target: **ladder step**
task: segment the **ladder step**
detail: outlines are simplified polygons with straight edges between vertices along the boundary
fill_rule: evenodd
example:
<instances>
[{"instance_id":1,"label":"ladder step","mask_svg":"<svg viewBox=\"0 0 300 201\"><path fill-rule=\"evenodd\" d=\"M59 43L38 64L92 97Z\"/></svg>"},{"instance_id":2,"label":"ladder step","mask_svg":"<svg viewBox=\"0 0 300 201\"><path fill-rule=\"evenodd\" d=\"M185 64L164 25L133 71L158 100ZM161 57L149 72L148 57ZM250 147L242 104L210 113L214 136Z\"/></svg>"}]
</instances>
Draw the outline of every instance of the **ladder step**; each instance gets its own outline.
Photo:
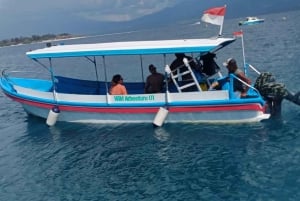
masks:
<instances>
[{"instance_id":1,"label":"ladder step","mask_svg":"<svg viewBox=\"0 0 300 201\"><path fill-rule=\"evenodd\" d=\"M192 72L188 71L186 71L179 74L183 75L190 74Z\"/></svg>"},{"instance_id":2,"label":"ladder step","mask_svg":"<svg viewBox=\"0 0 300 201\"><path fill-rule=\"evenodd\" d=\"M178 88L183 89L190 87L194 85L195 85L197 84L193 82L188 84L187 84L180 87Z\"/></svg>"},{"instance_id":3,"label":"ladder step","mask_svg":"<svg viewBox=\"0 0 300 201\"><path fill-rule=\"evenodd\" d=\"M182 90L188 88L192 86L196 86L198 91L202 91L200 87L197 79L194 74L194 73L189 65L185 65L186 68L187 66L187 70L183 72L178 72L178 69L171 71L171 77L179 92L182 92ZM192 76L192 80L189 83L182 86L179 86L178 82L179 81L175 79L183 76L188 74L190 74Z\"/></svg>"},{"instance_id":4,"label":"ladder step","mask_svg":"<svg viewBox=\"0 0 300 201\"><path fill-rule=\"evenodd\" d=\"M186 72L179 73L175 75L172 74L173 78L179 78L177 77L184 75L192 73L189 71L184 71Z\"/></svg>"}]
</instances>

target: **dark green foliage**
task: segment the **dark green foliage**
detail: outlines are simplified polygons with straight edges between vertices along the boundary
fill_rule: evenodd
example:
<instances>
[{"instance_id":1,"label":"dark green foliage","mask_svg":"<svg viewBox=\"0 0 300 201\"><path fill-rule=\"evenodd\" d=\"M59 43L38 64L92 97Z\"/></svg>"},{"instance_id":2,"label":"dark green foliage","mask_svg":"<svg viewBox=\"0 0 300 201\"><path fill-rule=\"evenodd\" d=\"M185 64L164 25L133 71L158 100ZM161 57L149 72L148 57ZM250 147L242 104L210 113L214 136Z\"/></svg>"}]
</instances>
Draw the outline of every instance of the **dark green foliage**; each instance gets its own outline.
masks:
<instances>
[{"instance_id":1,"label":"dark green foliage","mask_svg":"<svg viewBox=\"0 0 300 201\"><path fill-rule=\"evenodd\" d=\"M0 47L5 46L16 45L23 44L27 44L35 42L39 42L47 40L52 40L57 39L55 40L62 39L73 37L71 34L65 33L64 33L57 35L53 34L37 35L33 35L30 37L18 37L9 39L1 40L0 43Z\"/></svg>"}]
</instances>

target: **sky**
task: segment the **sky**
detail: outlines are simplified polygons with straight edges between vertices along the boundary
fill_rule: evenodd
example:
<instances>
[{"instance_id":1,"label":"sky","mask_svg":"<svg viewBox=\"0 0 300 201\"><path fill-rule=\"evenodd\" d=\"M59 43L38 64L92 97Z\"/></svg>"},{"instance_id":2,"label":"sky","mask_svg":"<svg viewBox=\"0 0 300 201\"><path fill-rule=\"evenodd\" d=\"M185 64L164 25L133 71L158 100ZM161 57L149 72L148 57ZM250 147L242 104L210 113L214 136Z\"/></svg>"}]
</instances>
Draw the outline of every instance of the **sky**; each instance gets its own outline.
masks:
<instances>
[{"instance_id":1,"label":"sky","mask_svg":"<svg viewBox=\"0 0 300 201\"><path fill-rule=\"evenodd\" d=\"M300 0L253 0L249 1L243 0L0 0L0 25L1 29L0 34L0 40L23 36L23 37L35 35L54 34L68 33L73 34L82 34L107 28L114 26L118 28L122 22L123 24L140 19L145 16L151 17L157 21L163 18L168 18L181 17L184 13L186 17L191 17L190 13L195 13L196 16L200 16L204 9L213 6L217 6L228 5L228 14L252 13L261 11L261 13L272 10L278 11L284 7L289 7L300 8ZM159 14L156 18L153 14ZM173 8L177 8L174 12Z\"/></svg>"},{"instance_id":2,"label":"sky","mask_svg":"<svg viewBox=\"0 0 300 201\"><path fill-rule=\"evenodd\" d=\"M37 28L37 32L41 32L37 27L50 25L56 22L62 23L68 19L87 20L97 22L117 22L128 21L160 11L166 8L174 5L185 0L49 0L0 0L0 14L1 12L0 24L1 28L0 39L6 36L13 36L11 37L22 35L22 32L27 33L28 31L26 26L32 29L34 23ZM61 20L57 19L61 16Z\"/></svg>"},{"instance_id":3,"label":"sky","mask_svg":"<svg viewBox=\"0 0 300 201\"><path fill-rule=\"evenodd\" d=\"M0 0L1 13L3 12L11 15L13 10L16 12L12 14L17 16L25 14L25 16L32 18L37 18L41 15L47 13L54 12L64 12L76 16L84 18L89 19L100 21L122 21L131 20L138 17L148 14L156 12L165 8L173 5L184 0L50 0L28 0L24 1L16 0Z\"/></svg>"}]
</instances>

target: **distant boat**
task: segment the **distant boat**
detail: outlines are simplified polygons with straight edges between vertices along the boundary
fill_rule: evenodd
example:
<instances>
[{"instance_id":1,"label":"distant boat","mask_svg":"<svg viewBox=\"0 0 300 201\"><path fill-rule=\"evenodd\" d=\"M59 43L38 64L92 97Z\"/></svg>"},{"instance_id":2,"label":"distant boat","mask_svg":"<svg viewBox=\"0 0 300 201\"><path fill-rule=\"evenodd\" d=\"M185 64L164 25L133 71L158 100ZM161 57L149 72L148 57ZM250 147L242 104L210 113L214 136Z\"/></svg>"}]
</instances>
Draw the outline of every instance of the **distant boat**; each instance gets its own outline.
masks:
<instances>
[{"instance_id":1,"label":"distant boat","mask_svg":"<svg viewBox=\"0 0 300 201\"><path fill-rule=\"evenodd\" d=\"M264 22L264 19L262 19L255 17L247 17L246 20L240 21L239 22L239 26L246 25L252 25L262 23Z\"/></svg>"}]
</instances>

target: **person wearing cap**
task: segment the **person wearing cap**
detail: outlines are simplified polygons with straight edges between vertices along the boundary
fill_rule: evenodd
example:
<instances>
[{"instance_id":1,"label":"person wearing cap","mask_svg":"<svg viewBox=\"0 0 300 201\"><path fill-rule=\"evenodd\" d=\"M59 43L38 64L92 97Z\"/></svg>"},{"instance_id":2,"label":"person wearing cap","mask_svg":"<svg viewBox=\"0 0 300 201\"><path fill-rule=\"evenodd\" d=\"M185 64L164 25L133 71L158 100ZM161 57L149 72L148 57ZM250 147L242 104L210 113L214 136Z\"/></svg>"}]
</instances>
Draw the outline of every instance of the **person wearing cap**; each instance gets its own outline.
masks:
<instances>
[{"instance_id":1,"label":"person wearing cap","mask_svg":"<svg viewBox=\"0 0 300 201\"><path fill-rule=\"evenodd\" d=\"M149 65L149 70L151 74L147 77L145 87L145 93L158 93L162 92L164 83L164 75L156 71L156 67L152 64Z\"/></svg>"},{"instance_id":2,"label":"person wearing cap","mask_svg":"<svg viewBox=\"0 0 300 201\"><path fill-rule=\"evenodd\" d=\"M121 75L119 74L115 74L117 75L114 75L111 82L111 86L109 91L110 95L127 95L127 91L125 86L123 84L123 79Z\"/></svg>"},{"instance_id":3,"label":"person wearing cap","mask_svg":"<svg viewBox=\"0 0 300 201\"><path fill-rule=\"evenodd\" d=\"M249 88L247 85L251 85L251 80L245 76L245 75L238 67L235 59L231 58L228 58L223 64L227 69L228 70L228 74L233 74L238 78L244 82L248 84L246 85L240 81L236 79L234 79L233 88L234 86L234 91L238 91L242 94L239 96L243 97L247 96L247 92ZM214 88L220 85L222 85L221 81L217 81L213 83L212 84L210 88L210 89ZM225 80L228 81L228 78Z\"/></svg>"}]
</instances>

